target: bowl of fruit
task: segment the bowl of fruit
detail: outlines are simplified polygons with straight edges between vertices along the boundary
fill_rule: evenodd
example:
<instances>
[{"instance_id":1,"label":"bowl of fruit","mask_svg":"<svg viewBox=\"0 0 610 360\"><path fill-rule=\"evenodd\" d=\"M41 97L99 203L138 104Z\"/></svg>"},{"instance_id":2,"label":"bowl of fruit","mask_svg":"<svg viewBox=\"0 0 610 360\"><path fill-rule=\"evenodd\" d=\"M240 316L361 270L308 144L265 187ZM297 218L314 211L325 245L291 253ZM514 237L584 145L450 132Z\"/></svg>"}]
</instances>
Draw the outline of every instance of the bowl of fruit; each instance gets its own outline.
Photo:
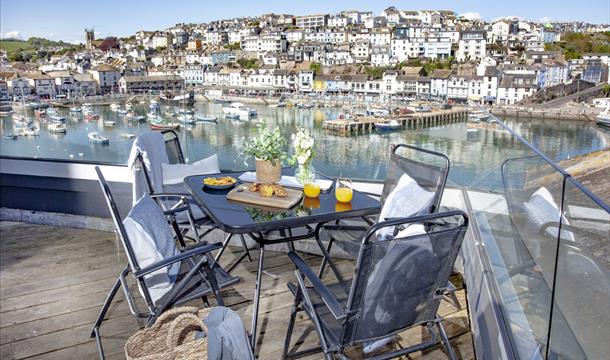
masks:
<instances>
[{"instance_id":1,"label":"bowl of fruit","mask_svg":"<svg viewBox=\"0 0 610 360\"><path fill-rule=\"evenodd\" d=\"M222 189L227 189L232 187L238 182L235 178L228 176L223 177L208 177L203 179L203 185L209 188L221 190Z\"/></svg>"}]
</instances>

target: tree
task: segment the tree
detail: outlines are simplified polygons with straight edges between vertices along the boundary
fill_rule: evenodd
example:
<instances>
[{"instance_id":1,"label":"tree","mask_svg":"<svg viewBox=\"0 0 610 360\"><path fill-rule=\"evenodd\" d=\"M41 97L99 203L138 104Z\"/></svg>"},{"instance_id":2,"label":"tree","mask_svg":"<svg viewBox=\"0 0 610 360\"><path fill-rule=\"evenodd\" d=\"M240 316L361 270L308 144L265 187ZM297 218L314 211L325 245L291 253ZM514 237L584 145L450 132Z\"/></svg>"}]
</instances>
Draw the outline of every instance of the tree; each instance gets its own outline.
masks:
<instances>
[{"instance_id":1,"label":"tree","mask_svg":"<svg viewBox=\"0 0 610 360\"><path fill-rule=\"evenodd\" d=\"M229 50L239 50L241 49L240 42L235 42L231 44L227 44L223 47Z\"/></svg>"},{"instance_id":2,"label":"tree","mask_svg":"<svg viewBox=\"0 0 610 360\"><path fill-rule=\"evenodd\" d=\"M318 74L320 72L321 68L321 64L314 62L312 62L308 68L314 72L314 74Z\"/></svg>"}]
</instances>

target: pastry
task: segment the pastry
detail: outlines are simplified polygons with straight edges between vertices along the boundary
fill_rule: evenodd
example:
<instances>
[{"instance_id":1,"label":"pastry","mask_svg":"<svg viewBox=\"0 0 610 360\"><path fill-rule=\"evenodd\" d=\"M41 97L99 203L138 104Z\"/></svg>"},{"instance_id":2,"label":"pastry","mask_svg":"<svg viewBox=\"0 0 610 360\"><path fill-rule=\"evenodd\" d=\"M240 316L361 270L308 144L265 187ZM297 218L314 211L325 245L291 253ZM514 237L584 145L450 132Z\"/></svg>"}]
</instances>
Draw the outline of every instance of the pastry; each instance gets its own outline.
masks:
<instances>
[{"instance_id":1,"label":"pastry","mask_svg":"<svg viewBox=\"0 0 610 360\"><path fill-rule=\"evenodd\" d=\"M267 184L261 184L259 188L259 189L261 196L265 197L269 197L273 196L274 192L274 188L273 185Z\"/></svg>"},{"instance_id":2,"label":"pastry","mask_svg":"<svg viewBox=\"0 0 610 360\"><path fill-rule=\"evenodd\" d=\"M254 192L256 192L260 190L260 184L258 183L250 183L248 189L249 187L249 191Z\"/></svg>"},{"instance_id":3,"label":"pastry","mask_svg":"<svg viewBox=\"0 0 610 360\"><path fill-rule=\"evenodd\" d=\"M273 184L273 191L275 196L280 197L284 197L288 196L288 194L287 192L281 185L277 184Z\"/></svg>"}]
</instances>

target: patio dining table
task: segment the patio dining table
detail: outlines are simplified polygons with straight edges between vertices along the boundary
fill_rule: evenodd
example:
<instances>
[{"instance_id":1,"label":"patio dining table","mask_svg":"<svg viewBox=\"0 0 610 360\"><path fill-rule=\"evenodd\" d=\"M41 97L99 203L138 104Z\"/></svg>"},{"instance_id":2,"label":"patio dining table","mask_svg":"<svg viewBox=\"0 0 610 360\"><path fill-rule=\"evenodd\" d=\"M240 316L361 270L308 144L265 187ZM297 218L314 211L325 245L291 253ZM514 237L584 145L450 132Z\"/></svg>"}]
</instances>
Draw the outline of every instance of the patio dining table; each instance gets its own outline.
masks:
<instances>
[{"instance_id":1,"label":"patio dining table","mask_svg":"<svg viewBox=\"0 0 610 360\"><path fill-rule=\"evenodd\" d=\"M239 202L227 199L227 194L231 189L222 190L212 189L203 185L203 179L212 176L231 176L237 179L245 172L224 172L220 174L198 175L186 177L184 181L187 188L195 200L215 223L219 229L229 234L248 234L260 247L259 261L257 270L254 303L251 330L251 343L254 351L255 348L261 284L261 277L264 261L264 251L265 245L287 243L290 249L294 250L293 241L311 238L315 239L324 257L329 259L329 255L318 235L319 231L314 231L311 225L330 222L343 219L369 216L380 212L380 203L371 197L354 189L351 203L340 203L336 201L334 188L335 184L326 192L321 192L317 199L308 198L304 196L296 205L289 209L282 209L263 207ZM295 170L291 168L284 168L281 174L285 176L292 176ZM304 234L294 235L290 229L303 228L307 229ZM342 278L331 260L328 264L338 278ZM273 231L279 231L280 236L268 236ZM328 178L320 174L320 178Z\"/></svg>"}]
</instances>

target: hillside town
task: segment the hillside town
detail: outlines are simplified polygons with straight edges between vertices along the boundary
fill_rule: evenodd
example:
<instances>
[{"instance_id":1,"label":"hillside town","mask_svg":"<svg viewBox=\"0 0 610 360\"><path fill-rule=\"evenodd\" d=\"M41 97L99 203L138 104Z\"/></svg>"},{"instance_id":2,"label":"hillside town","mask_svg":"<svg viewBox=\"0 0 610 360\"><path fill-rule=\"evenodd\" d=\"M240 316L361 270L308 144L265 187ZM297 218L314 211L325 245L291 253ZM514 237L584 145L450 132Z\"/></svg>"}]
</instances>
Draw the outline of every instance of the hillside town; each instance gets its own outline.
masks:
<instances>
[{"instance_id":1,"label":"hillside town","mask_svg":"<svg viewBox=\"0 0 610 360\"><path fill-rule=\"evenodd\" d=\"M608 66L610 62L610 26L581 23L543 23L511 18L498 19L491 22L461 17L451 11L410 11L389 7L377 15L369 11L345 11L335 14L296 15L268 14L255 17L227 19L198 24L179 24L163 30L139 31L130 37L97 39L94 29L85 29L84 44L77 50L51 54L26 61L11 61L7 51L0 52L0 100L73 98L120 93L156 93L194 89L202 93L228 93L245 96L276 96L298 94L346 95L376 98L403 98L492 105L514 105L535 94L580 80L578 86L591 86L608 82ZM585 54L558 46L566 36L586 36L600 40Z\"/></svg>"}]
</instances>

